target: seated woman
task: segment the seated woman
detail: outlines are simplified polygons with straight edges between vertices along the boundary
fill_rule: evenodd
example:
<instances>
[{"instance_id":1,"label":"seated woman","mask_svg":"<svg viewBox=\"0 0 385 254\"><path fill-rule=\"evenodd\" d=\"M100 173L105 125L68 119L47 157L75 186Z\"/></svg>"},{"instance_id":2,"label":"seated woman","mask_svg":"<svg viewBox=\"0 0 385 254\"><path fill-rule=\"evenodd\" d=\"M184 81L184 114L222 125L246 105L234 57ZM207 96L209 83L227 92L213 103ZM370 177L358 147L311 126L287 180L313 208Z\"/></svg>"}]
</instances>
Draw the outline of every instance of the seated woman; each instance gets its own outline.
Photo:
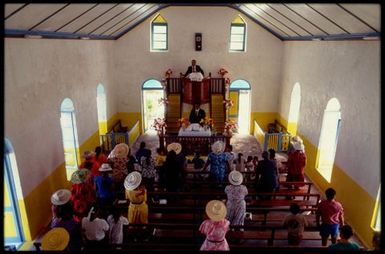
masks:
<instances>
[{"instance_id":1,"label":"seated woman","mask_svg":"<svg viewBox=\"0 0 385 254\"><path fill-rule=\"evenodd\" d=\"M229 251L229 246L225 237L226 234L229 229L230 222L226 219L225 219L227 211L225 204L219 200L212 200L207 203L205 210L208 218L210 218L202 222L199 228L199 230L201 233L206 235L206 238L202 245L200 249L202 251Z\"/></svg>"},{"instance_id":2,"label":"seated woman","mask_svg":"<svg viewBox=\"0 0 385 254\"><path fill-rule=\"evenodd\" d=\"M245 197L248 193L247 187L244 185L242 185L243 177L241 173L235 170L231 171L228 178L231 185L225 186L225 192L227 196L227 200L226 205L228 213L226 218L230 221L231 225L243 225L245 217L246 210L246 206Z\"/></svg>"},{"instance_id":3,"label":"seated woman","mask_svg":"<svg viewBox=\"0 0 385 254\"><path fill-rule=\"evenodd\" d=\"M124 182L124 186L126 190L125 194L130 203L128 209L128 218L129 224L148 224L148 212L147 197L147 193L146 189L142 183L142 177L140 173L135 171L130 173L126 178Z\"/></svg>"}]
</instances>

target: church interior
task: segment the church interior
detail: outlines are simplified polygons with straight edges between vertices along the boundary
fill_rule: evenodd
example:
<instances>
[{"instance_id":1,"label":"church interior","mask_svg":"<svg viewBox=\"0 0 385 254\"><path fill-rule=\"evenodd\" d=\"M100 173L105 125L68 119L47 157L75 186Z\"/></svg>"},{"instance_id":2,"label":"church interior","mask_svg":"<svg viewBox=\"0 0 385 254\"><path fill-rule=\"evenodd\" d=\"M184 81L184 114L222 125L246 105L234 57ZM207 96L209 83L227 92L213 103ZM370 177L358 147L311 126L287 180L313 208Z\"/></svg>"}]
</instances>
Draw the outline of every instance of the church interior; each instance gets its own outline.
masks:
<instances>
[{"instance_id":1,"label":"church interior","mask_svg":"<svg viewBox=\"0 0 385 254\"><path fill-rule=\"evenodd\" d=\"M59 189L71 189L71 175L83 162L83 154L100 146L107 156L117 143L127 143L132 155L139 149L140 141L145 141L153 157L165 155L169 144L176 142L182 144L182 152L190 159L197 150L205 161L217 140L234 147L234 152L262 158L262 152L274 147L281 167L287 161L289 143L294 136L302 138L306 155L305 178L313 186L307 197L317 194L319 199L325 199L325 190L332 187L336 192L336 200L342 204L346 223L353 228L355 238L363 249L373 249L373 236L381 232L381 140L380 121L381 5L373 3L229 3L215 4L202 2L180 4L176 3L101 3L63 4L4 3L4 243L20 250L35 250L34 244L46 230L52 218L51 195ZM202 221L189 221L193 234L184 247L182 237L178 246L178 233L167 236L169 250L199 249L204 239L197 229ZM230 241L235 232L229 232L226 237L232 250L245 248L251 250L286 246L286 242L271 244L270 237L247 244L248 240ZM143 243L133 242L118 248L158 248L151 240ZM179 225L166 218L158 232L167 232L167 225L176 232ZM315 229L313 242L303 246L322 248L319 232ZM253 240L261 225L252 225L243 234ZM199 106L205 116L193 121L195 104ZM149 217L157 205L148 198ZM257 210L248 210L248 204L245 210L257 218ZM200 212L200 220L204 215L204 206ZM307 215L315 217L311 208Z\"/></svg>"}]
</instances>

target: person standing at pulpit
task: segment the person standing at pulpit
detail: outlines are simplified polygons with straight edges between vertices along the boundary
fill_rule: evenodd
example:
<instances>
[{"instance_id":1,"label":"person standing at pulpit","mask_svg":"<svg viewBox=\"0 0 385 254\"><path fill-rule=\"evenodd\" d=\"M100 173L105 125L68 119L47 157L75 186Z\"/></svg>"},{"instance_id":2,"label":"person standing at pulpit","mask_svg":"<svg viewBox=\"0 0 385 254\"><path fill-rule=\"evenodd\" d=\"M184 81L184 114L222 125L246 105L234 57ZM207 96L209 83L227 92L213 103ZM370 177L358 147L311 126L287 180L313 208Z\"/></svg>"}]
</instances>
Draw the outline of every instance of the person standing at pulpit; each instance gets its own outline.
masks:
<instances>
[{"instance_id":1,"label":"person standing at pulpit","mask_svg":"<svg viewBox=\"0 0 385 254\"><path fill-rule=\"evenodd\" d=\"M195 104L193 109L191 110L189 118L190 123L197 123L199 124L201 120L205 118L206 115L204 110L200 108L200 106L199 104Z\"/></svg>"},{"instance_id":2,"label":"person standing at pulpit","mask_svg":"<svg viewBox=\"0 0 385 254\"><path fill-rule=\"evenodd\" d=\"M189 66L185 74L184 73L184 77L188 78L192 81L202 81L202 80L204 77L204 72L200 66L198 65L196 65L196 60L193 59L191 63L191 66Z\"/></svg>"}]
</instances>

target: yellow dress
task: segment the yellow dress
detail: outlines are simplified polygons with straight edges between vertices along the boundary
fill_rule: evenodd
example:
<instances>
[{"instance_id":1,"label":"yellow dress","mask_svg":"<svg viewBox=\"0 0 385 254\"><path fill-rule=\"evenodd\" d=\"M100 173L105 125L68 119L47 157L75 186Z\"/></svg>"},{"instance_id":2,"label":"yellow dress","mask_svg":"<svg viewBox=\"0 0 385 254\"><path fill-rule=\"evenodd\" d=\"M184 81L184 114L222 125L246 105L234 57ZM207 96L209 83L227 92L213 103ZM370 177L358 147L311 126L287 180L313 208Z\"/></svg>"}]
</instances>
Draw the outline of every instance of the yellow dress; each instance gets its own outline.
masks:
<instances>
[{"instance_id":1,"label":"yellow dress","mask_svg":"<svg viewBox=\"0 0 385 254\"><path fill-rule=\"evenodd\" d=\"M128 208L128 218L129 224L147 224L148 222L148 206L146 202L147 202L147 193L146 189L144 194L137 197L136 194L140 192L140 190L136 190L128 191L130 190L125 190L126 199L130 200L130 204Z\"/></svg>"}]
</instances>

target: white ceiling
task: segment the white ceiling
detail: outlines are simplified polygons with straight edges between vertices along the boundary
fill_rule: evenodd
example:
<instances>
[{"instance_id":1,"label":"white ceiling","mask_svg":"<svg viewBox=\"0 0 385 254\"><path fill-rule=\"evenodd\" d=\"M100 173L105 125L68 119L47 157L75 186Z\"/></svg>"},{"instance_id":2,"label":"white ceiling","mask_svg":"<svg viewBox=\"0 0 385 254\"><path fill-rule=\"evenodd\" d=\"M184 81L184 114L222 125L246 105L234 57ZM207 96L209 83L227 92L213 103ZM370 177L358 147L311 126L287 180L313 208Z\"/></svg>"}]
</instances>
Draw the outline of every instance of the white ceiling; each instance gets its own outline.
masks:
<instances>
[{"instance_id":1,"label":"white ceiling","mask_svg":"<svg viewBox=\"0 0 385 254\"><path fill-rule=\"evenodd\" d=\"M69 38L78 39L82 38L99 39L117 39L158 11L169 6L226 6L237 10L282 40L301 40L322 39L326 40L357 39L371 37L379 37L381 30L381 4L340 4L336 3L326 4L306 4L264 3L200 4L180 4L176 3L170 4L149 3L91 4L30 4L5 4L5 36L12 37L23 37L27 35L38 35L49 38Z\"/></svg>"}]
</instances>

